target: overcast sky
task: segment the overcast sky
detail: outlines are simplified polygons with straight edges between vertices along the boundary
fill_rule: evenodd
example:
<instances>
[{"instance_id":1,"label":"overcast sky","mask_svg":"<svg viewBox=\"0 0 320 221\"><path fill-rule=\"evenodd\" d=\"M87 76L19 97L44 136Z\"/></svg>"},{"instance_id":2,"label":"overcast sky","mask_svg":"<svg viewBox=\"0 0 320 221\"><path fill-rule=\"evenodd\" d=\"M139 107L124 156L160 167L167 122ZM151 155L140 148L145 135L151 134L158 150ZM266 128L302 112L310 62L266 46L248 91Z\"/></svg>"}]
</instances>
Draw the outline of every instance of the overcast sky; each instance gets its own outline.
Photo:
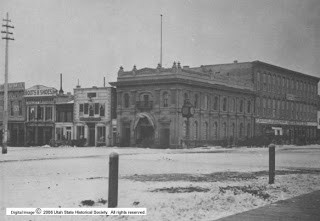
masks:
<instances>
[{"instance_id":1,"label":"overcast sky","mask_svg":"<svg viewBox=\"0 0 320 221\"><path fill-rule=\"evenodd\" d=\"M172 67L173 61L180 61L182 65L196 66L209 64L228 63L238 60L239 62L259 60L312 75L320 77L320 0L314 0L223 0L219 1L173 0L163 1L139 0L37 0L0 0L0 15L3 19L8 11L15 27L14 32L15 41L10 41L9 82L25 81L27 88L37 84L55 87L59 90L59 73L63 73L65 91L73 91L78 78L82 87L103 86L104 75L107 82L116 81L117 73L121 65L126 70L131 70L135 64L138 69L145 67L156 67L159 62L160 46L160 14L163 14L163 67ZM2 39L0 46L0 82L3 82L5 43Z\"/></svg>"}]
</instances>

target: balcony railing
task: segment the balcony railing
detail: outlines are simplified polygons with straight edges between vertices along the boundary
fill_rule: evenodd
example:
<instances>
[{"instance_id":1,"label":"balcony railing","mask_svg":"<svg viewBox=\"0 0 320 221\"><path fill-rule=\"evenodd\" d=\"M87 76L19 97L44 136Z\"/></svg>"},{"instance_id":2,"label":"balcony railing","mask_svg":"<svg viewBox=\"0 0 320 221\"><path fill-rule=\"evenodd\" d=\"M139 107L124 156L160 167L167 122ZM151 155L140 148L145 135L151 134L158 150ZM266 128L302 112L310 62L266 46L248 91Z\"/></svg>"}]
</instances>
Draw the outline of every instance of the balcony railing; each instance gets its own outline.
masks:
<instances>
[{"instance_id":1,"label":"balcony railing","mask_svg":"<svg viewBox=\"0 0 320 221\"><path fill-rule=\"evenodd\" d=\"M137 101L136 104L136 108L140 110L141 111L148 111L152 109L153 107L153 101Z\"/></svg>"}]
</instances>

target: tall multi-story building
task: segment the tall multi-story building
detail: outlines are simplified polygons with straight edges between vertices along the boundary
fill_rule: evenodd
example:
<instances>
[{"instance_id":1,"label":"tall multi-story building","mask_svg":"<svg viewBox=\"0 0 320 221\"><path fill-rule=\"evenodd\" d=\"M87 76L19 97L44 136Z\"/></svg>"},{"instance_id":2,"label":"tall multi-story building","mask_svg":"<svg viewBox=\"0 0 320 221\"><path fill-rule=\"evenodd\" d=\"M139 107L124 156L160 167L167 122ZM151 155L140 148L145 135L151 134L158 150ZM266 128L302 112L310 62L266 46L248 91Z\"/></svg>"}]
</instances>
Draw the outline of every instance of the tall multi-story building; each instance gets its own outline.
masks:
<instances>
[{"instance_id":1,"label":"tall multi-story building","mask_svg":"<svg viewBox=\"0 0 320 221\"><path fill-rule=\"evenodd\" d=\"M74 127L75 125L74 135L75 139L80 139L85 138L87 141L86 145L89 146L108 146L113 145L114 141L112 122L112 119L116 116L113 116L115 111L113 110L111 105L113 101L114 89L110 87L102 87L82 88L78 85L74 90Z\"/></svg>"},{"instance_id":2,"label":"tall multi-story building","mask_svg":"<svg viewBox=\"0 0 320 221\"><path fill-rule=\"evenodd\" d=\"M172 68L163 68L159 66L156 68L145 68L138 70L134 67L131 71L124 71L122 66L118 73L117 82L111 82L110 84L117 87L117 116L118 130L121 146L138 146L147 143L150 145L168 147L179 147L182 141L186 139L186 119L182 116L181 111L182 106L188 98L195 108L195 113L190 121L191 135L190 139L199 141L220 140L228 139L231 140L243 139L252 136L254 132L254 99L253 86L251 82L251 73L244 71L240 73L230 70L227 74L222 70L217 71L208 66L202 66L198 68L191 68L187 66L181 67L179 63L174 63Z\"/></svg>"},{"instance_id":3,"label":"tall multi-story building","mask_svg":"<svg viewBox=\"0 0 320 221\"><path fill-rule=\"evenodd\" d=\"M15 83L9 83L8 86L8 145L13 146L23 146L24 142L24 134L25 109L24 93L25 87L25 82L17 82ZM4 96L4 92L3 85L0 85L0 114L1 132L2 130L3 114ZM2 143L2 133L1 133L0 139L0 143Z\"/></svg>"}]
</instances>

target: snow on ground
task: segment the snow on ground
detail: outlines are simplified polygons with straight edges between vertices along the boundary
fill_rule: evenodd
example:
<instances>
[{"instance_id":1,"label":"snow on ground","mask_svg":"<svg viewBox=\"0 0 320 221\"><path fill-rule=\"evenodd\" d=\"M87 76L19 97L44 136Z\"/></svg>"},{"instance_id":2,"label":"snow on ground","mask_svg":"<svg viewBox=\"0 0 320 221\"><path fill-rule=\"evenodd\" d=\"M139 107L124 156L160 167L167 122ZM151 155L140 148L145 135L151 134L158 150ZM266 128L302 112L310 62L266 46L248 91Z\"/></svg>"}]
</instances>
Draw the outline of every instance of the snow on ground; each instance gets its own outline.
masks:
<instances>
[{"instance_id":1,"label":"snow on ground","mask_svg":"<svg viewBox=\"0 0 320 221\"><path fill-rule=\"evenodd\" d=\"M72 147L52 148L48 147L16 148L8 148L8 155L0 155L0 192L1 220L149 220L212 220L236 213L244 211L320 189L320 153L320 147L315 145L305 147L283 146L276 148L276 165L277 173L274 185L268 185L268 148L243 148L227 149L216 147L172 150L168 149L164 150L133 148L76 148ZM108 200L108 155L113 151L120 153L119 184L119 207L146 207L148 216L121 216L117 217L93 216L46 216L23 217L5 216L5 208L10 207L81 207L81 200L95 200L93 207L107 207L107 204L97 203L103 199Z\"/></svg>"}]
</instances>

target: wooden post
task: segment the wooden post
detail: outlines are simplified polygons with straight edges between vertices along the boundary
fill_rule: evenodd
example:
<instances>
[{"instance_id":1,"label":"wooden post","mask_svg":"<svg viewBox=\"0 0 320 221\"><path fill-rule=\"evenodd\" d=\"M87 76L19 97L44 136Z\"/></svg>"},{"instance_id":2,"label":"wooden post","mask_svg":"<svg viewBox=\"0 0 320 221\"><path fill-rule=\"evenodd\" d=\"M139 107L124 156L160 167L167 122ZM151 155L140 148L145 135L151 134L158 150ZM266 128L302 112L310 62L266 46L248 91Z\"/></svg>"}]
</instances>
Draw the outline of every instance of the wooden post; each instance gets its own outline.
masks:
<instances>
[{"instance_id":1,"label":"wooden post","mask_svg":"<svg viewBox=\"0 0 320 221\"><path fill-rule=\"evenodd\" d=\"M118 201L118 179L119 157L118 153L113 152L113 153L110 154L109 159L109 179L108 198L108 208L112 208L117 207Z\"/></svg>"},{"instance_id":2,"label":"wooden post","mask_svg":"<svg viewBox=\"0 0 320 221\"><path fill-rule=\"evenodd\" d=\"M275 146L274 144L270 144L269 147L269 184L274 184L275 176Z\"/></svg>"}]
</instances>

